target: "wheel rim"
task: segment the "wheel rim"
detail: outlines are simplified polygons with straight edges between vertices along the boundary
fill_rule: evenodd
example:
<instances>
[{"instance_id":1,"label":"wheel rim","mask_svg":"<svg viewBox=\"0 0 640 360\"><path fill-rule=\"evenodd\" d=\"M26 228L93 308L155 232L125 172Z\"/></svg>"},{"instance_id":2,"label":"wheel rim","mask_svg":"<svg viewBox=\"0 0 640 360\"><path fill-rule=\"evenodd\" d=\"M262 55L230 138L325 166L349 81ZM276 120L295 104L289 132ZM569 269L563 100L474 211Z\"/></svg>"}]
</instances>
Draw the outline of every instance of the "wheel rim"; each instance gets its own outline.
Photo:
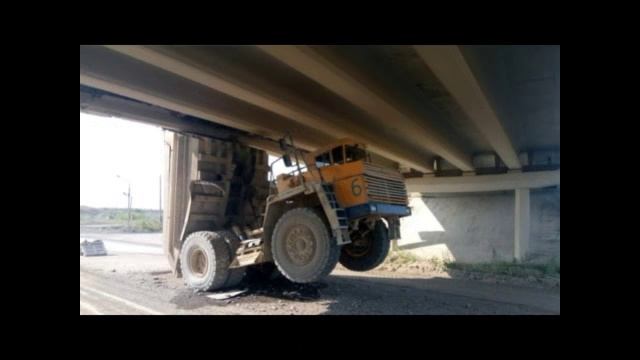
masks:
<instances>
[{"instance_id":1,"label":"wheel rim","mask_svg":"<svg viewBox=\"0 0 640 360\"><path fill-rule=\"evenodd\" d=\"M208 268L208 258L206 253L201 249L194 249L191 253L189 259L189 266L191 273L198 277L204 277L207 272Z\"/></svg>"},{"instance_id":2,"label":"wheel rim","mask_svg":"<svg viewBox=\"0 0 640 360\"><path fill-rule=\"evenodd\" d=\"M316 240L314 234L307 226L299 224L292 227L287 234L285 241L285 250L288 258L296 265L305 265L311 262L314 256L316 249Z\"/></svg>"}]
</instances>

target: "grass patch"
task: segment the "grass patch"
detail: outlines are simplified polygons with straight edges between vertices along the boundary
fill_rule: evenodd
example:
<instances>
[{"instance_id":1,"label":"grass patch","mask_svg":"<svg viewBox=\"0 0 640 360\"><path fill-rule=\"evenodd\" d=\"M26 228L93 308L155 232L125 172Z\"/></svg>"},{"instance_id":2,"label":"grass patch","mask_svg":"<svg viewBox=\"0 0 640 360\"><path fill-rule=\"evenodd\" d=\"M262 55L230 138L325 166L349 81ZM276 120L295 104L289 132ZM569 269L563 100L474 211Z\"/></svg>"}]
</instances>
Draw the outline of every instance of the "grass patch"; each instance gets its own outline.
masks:
<instances>
[{"instance_id":1,"label":"grass patch","mask_svg":"<svg viewBox=\"0 0 640 360\"><path fill-rule=\"evenodd\" d=\"M414 263L420 260L420 258L413 254L409 252L403 251L396 251L391 253L386 259L385 262L396 265L404 265Z\"/></svg>"},{"instance_id":2,"label":"grass patch","mask_svg":"<svg viewBox=\"0 0 640 360\"><path fill-rule=\"evenodd\" d=\"M381 267L387 269L391 268L395 269L404 268L408 268L421 269L431 271L445 271L445 261L438 257L426 258L420 257L410 252L404 251L393 251L388 256Z\"/></svg>"},{"instance_id":3,"label":"grass patch","mask_svg":"<svg viewBox=\"0 0 640 360\"><path fill-rule=\"evenodd\" d=\"M417 256L410 252L404 251L393 251L387 257L381 267L382 270L400 271L437 272L458 271L464 274L475 276L480 276L480 278L498 276L527 279L554 279L559 280L560 276L560 265L556 258L544 263L520 263L503 261L480 263L463 263L451 261L439 257L425 258Z\"/></svg>"},{"instance_id":4,"label":"grass patch","mask_svg":"<svg viewBox=\"0 0 640 360\"><path fill-rule=\"evenodd\" d=\"M447 269L469 272L503 275L507 276L527 278L528 277L533 277L537 278L546 276L551 277L560 277L560 264L553 260L543 264L520 263L508 262L496 262L471 264L452 262L444 264Z\"/></svg>"},{"instance_id":5,"label":"grass patch","mask_svg":"<svg viewBox=\"0 0 640 360\"><path fill-rule=\"evenodd\" d=\"M129 215L127 209L111 208L95 208L80 206L80 225L106 225L126 229ZM161 218L162 214L160 210L132 209L131 214L130 232L158 232L162 230Z\"/></svg>"}]
</instances>

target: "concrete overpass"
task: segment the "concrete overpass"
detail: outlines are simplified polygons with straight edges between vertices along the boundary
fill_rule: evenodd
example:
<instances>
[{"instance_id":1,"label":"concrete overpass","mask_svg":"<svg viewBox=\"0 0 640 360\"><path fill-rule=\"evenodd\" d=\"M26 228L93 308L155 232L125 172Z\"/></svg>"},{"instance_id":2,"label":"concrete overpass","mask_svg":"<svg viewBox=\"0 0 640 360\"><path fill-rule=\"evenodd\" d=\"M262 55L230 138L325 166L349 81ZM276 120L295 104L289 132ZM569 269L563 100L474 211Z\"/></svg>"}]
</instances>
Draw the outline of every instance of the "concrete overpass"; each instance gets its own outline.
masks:
<instances>
[{"instance_id":1,"label":"concrete overpass","mask_svg":"<svg viewBox=\"0 0 640 360\"><path fill-rule=\"evenodd\" d=\"M526 257L530 235L530 189L559 185L560 149L560 46L260 46L80 46L81 111L112 115L157 124L166 128L222 137L235 137L246 143L274 152L278 151L271 141L289 132L300 147L310 149L342 137L351 137L367 143L378 161L397 167L408 177L408 190L422 195L514 191L513 212L513 255L517 260Z\"/></svg>"}]
</instances>

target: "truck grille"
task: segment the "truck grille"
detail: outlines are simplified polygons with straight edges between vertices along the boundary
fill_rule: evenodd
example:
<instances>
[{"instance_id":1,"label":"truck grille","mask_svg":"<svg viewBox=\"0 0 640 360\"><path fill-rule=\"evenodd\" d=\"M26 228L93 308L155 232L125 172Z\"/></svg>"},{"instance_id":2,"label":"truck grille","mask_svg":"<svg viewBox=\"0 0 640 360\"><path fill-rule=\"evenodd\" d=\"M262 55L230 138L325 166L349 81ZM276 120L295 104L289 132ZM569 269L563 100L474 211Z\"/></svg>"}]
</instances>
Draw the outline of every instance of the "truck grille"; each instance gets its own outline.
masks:
<instances>
[{"instance_id":1,"label":"truck grille","mask_svg":"<svg viewBox=\"0 0 640 360\"><path fill-rule=\"evenodd\" d=\"M407 194L404 179L400 173L370 164L365 163L364 177L367 184L367 190L368 196L371 201L385 203L401 205L407 205Z\"/></svg>"}]
</instances>

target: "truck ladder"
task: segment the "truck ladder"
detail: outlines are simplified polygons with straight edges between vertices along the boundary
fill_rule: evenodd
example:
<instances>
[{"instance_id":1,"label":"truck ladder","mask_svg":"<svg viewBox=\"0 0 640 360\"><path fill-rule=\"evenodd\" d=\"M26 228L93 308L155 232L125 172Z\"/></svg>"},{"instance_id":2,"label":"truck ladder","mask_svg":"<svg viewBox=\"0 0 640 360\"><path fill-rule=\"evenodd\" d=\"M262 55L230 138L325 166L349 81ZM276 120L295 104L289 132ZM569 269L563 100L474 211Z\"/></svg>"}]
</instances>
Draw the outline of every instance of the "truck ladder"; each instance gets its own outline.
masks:
<instances>
[{"instance_id":1,"label":"truck ladder","mask_svg":"<svg viewBox=\"0 0 640 360\"><path fill-rule=\"evenodd\" d=\"M348 220L346 216L346 211L340 207L337 201L333 187L330 183L321 183L322 194L320 194L321 202L324 208L333 231L339 245L347 244L351 242L350 240L348 228ZM323 196L327 201L322 201Z\"/></svg>"}]
</instances>

